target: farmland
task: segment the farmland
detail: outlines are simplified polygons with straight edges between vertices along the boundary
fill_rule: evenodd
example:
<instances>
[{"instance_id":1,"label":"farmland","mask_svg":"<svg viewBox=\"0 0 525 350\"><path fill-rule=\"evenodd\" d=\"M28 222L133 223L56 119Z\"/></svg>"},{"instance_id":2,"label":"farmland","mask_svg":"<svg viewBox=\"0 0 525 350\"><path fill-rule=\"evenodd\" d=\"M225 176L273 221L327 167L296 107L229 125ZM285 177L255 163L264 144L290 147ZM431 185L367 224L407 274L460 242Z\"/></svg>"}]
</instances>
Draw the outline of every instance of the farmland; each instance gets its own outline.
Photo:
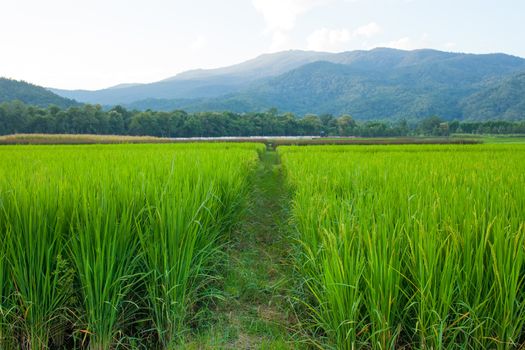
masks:
<instances>
[{"instance_id":1,"label":"farmland","mask_svg":"<svg viewBox=\"0 0 525 350\"><path fill-rule=\"evenodd\" d=\"M71 146L39 147L29 146L5 147L0 150L0 230L2 237L0 275L1 349L15 348L17 343L25 349L70 348L108 349L118 347L135 348L139 343L146 347L168 348L179 342L198 318L199 305L205 305L211 297L223 245L227 240L226 233L240 211L247 188L248 177L255 167L261 145L202 145L180 145Z\"/></svg>"},{"instance_id":2,"label":"farmland","mask_svg":"<svg viewBox=\"0 0 525 350\"><path fill-rule=\"evenodd\" d=\"M0 348L52 349L295 348L349 349L422 348L521 348L525 338L525 144L410 145L339 145L283 146L272 152L259 143L219 143L84 145L10 145L0 147L0 321Z\"/></svg>"},{"instance_id":3,"label":"farmland","mask_svg":"<svg viewBox=\"0 0 525 350\"><path fill-rule=\"evenodd\" d=\"M328 344L338 349L369 348L396 348L406 346L421 348L513 348L522 345L525 316L524 267L525 201L525 147L500 145L448 146L293 147L279 148L288 185L293 192L292 216L297 229L296 271L302 278L304 312L310 318L305 323L321 346Z\"/></svg>"}]
</instances>

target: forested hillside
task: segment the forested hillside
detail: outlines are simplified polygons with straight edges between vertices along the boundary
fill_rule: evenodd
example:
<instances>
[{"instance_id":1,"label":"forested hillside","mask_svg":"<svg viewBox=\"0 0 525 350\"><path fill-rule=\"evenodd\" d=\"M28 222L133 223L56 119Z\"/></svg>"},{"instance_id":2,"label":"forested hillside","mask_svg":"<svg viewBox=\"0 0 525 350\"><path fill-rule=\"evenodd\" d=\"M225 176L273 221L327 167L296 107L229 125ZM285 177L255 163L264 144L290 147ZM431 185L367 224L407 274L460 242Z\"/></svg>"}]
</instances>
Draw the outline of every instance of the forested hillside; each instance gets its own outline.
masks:
<instances>
[{"instance_id":1,"label":"forested hillside","mask_svg":"<svg viewBox=\"0 0 525 350\"><path fill-rule=\"evenodd\" d=\"M314 114L352 114L357 120L398 119L419 119L434 115L438 115L448 120L459 119L471 120L506 119L525 119L525 109L519 96L525 96L525 89L520 82L525 71L525 59L503 54L488 54L480 55L424 50L408 51L380 48L368 51L353 51L334 54L330 53L303 51L289 51L266 55L240 64L219 69L189 71L156 83L125 86L95 91L71 91L55 90L60 94L85 102L112 105L122 104L132 109L169 111L181 108L192 112L213 111L231 111L239 113L262 112L272 108L299 115Z\"/></svg>"},{"instance_id":2,"label":"forested hillside","mask_svg":"<svg viewBox=\"0 0 525 350\"><path fill-rule=\"evenodd\" d=\"M462 101L462 108L466 115L476 115L481 119L521 120L525 118L525 72L503 79L496 79L483 85L479 92L477 92Z\"/></svg>"},{"instance_id":3,"label":"forested hillside","mask_svg":"<svg viewBox=\"0 0 525 350\"><path fill-rule=\"evenodd\" d=\"M61 107L68 107L79 104L75 101L59 96L52 92L42 87L38 86L22 81L13 80L4 78L0 78L0 103L9 101L18 100L27 104L45 107L51 105L55 105Z\"/></svg>"}]
</instances>

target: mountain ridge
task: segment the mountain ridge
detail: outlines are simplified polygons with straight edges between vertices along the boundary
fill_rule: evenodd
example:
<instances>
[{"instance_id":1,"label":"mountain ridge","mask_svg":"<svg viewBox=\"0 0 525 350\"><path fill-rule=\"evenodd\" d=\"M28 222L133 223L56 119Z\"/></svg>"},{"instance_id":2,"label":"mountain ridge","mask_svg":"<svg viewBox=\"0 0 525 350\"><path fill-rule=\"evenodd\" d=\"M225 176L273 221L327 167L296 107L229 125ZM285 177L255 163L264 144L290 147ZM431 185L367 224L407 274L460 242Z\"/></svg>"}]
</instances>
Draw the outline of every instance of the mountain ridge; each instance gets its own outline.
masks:
<instances>
[{"instance_id":1,"label":"mountain ridge","mask_svg":"<svg viewBox=\"0 0 525 350\"><path fill-rule=\"evenodd\" d=\"M24 103L42 107L46 107L50 105L55 105L59 107L69 107L80 104L73 100L62 97L54 93L43 87L38 86L21 80L17 80L0 77L0 103L18 100Z\"/></svg>"},{"instance_id":2,"label":"mountain ridge","mask_svg":"<svg viewBox=\"0 0 525 350\"><path fill-rule=\"evenodd\" d=\"M350 61L354 62L362 59L363 51L340 54L337 59L338 63L319 61L307 64L283 74L260 82L241 92L226 94L220 97L203 99L147 99L129 104L130 108L147 109L184 109L189 111L228 110L239 112L262 111L275 107L282 111L305 115L309 113L353 114L357 119L379 119L422 118L432 114L440 115L448 119L486 119L486 115L490 115L492 119L505 118L493 113L477 113L475 105L468 105L468 101L482 102L468 96L494 86L525 70L525 60L518 57L502 54L488 54L482 55L449 53L432 50L422 50L412 51L407 55L403 55L403 51L387 51L394 54L389 57L381 56L378 49L380 61L368 60L365 65L358 66L345 64ZM508 102L510 109L517 99L514 95L512 100ZM510 114L515 119L519 111L515 111ZM525 107L521 114L525 117ZM525 93L525 88L520 92Z\"/></svg>"},{"instance_id":3,"label":"mountain ridge","mask_svg":"<svg viewBox=\"0 0 525 350\"><path fill-rule=\"evenodd\" d=\"M176 109L186 109L190 111L225 110L240 112L263 111L274 107L281 111L303 115L310 113L352 114L358 119L420 118L433 114L440 115L447 119L474 119L485 118L490 115L494 118L518 118L525 117L525 107L520 107L519 98L525 91L521 84L516 84L519 90L514 93L497 94L498 85L510 84L507 80L525 71L525 58L500 53L478 54L421 49L410 51L386 48L376 48L371 50L359 50L336 53L294 50L262 55L239 64L220 68L187 71L154 83L144 84L122 84L106 89L91 91L78 90L74 91L50 89L57 94L83 102L107 105L123 105L130 108L167 110ZM480 97L483 91L491 96L489 105ZM513 112L500 111L496 105L504 105ZM496 95L509 100L498 102ZM484 111L478 115L477 108Z\"/></svg>"}]
</instances>

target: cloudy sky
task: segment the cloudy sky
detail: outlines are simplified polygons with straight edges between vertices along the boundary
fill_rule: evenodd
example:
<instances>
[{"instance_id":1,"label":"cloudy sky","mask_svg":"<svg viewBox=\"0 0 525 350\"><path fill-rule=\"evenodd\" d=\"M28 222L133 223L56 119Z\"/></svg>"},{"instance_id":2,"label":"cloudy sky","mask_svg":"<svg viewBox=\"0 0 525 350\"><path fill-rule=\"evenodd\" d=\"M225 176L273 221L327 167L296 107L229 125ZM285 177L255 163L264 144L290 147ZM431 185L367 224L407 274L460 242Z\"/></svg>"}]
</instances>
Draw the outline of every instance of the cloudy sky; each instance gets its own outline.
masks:
<instances>
[{"instance_id":1,"label":"cloudy sky","mask_svg":"<svg viewBox=\"0 0 525 350\"><path fill-rule=\"evenodd\" d=\"M478 53L502 52L525 57L525 1L520 0L220 0L3 0L0 4L0 76L21 79L48 87L96 89L126 82L150 82L166 78L188 69L218 67L238 63L264 53L293 49L328 51L335 52L358 49L368 49L379 46L405 49L432 48L443 50Z\"/></svg>"}]
</instances>

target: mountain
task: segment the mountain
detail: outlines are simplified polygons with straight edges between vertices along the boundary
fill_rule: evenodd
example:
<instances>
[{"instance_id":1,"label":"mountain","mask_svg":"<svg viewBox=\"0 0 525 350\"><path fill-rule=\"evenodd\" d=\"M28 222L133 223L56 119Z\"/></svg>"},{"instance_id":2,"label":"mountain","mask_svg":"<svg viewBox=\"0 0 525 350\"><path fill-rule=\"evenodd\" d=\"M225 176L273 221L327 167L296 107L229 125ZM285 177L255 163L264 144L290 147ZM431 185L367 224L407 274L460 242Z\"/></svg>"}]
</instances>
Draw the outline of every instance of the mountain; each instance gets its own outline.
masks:
<instances>
[{"instance_id":1,"label":"mountain","mask_svg":"<svg viewBox=\"0 0 525 350\"><path fill-rule=\"evenodd\" d=\"M247 87L251 83L281 74L302 65L327 58L332 54L304 51L289 51L273 54L266 54L240 64L223 68L204 70L194 70L185 72L158 82L147 84L122 84L109 88L96 91L49 89L62 96L87 103L96 103L104 105L126 104L145 99L188 99L217 97L229 93L237 92Z\"/></svg>"},{"instance_id":2,"label":"mountain","mask_svg":"<svg viewBox=\"0 0 525 350\"><path fill-rule=\"evenodd\" d=\"M525 68L524 60L502 55L489 55L485 56L444 54L425 51L412 53L399 60L398 54L378 56L381 60L364 60L360 65L357 61L352 64L340 64L325 62L317 62L306 65L270 80L241 94L229 98L230 108L235 110L235 100L242 106L248 101L254 108L272 106L284 111L292 111L299 114L316 113L316 114L329 113L336 114L349 113L361 119L404 118L420 118L436 114L451 119L478 119L474 102L470 104L472 108L465 110L463 100L479 90L486 81L510 75ZM514 92L524 96L525 88ZM215 108L208 102L205 108ZM224 99L216 101L220 105ZM525 108L521 116L525 118Z\"/></svg>"},{"instance_id":3,"label":"mountain","mask_svg":"<svg viewBox=\"0 0 525 350\"><path fill-rule=\"evenodd\" d=\"M237 65L218 69L189 71L156 83L116 87L95 91L73 91L53 90L60 95L86 102L108 105L123 104L130 108L167 110L184 109L191 111L227 110L238 112L262 111L274 107L283 112L291 112L302 115L310 113L320 114L329 113L337 115L347 113L358 119L416 119L435 114L450 119L525 118L525 107L521 101L525 95L525 88L522 83L525 70L525 59L503 54L485 54L481 55L445 52L427 49L408 51L384 48L370 50L333 53L302 51L289 51L264 55Z\"/></svg>"},{"instance_id":4,"label":"mountain","mask_svg":"<svg viewBox=\"0 0 525 350\"><path fill-rule=\"evenodd\" d=\"M253 81L262 78L277 76L288 71L296 68L308 63L324 60L329 60L333 54L322 52L291 50L270 54L264 54L254 59L235 65L223 68L203 70L203 69L188 71L167 79L165 81L205 79L222 76L234 78L245 81Z\"/></svg>"},{"instance_id":5,"label":"mountain","mask_svg":"<svg viewBox=\"0 0 525 350\"><path fill-rule=\"evenodd\" d=\"M495 79L484 84L480 90L462 101L462 107L467 115L474 117L473 119L492 119L519 120L524 118L525 114L525 72L507 78L501 79Z\"/></svg>"},{"instance_id":6,"label":"mountain","mask_svg":"<svg viewBox=\"0 0 525 350\"><path fill-rule=\"evenodd\" d=\"M68 107L79 104L77 102L60 96L42 87L38 86L22 81L13 80L0 77L0 103L9 101L18 100L27 104L35 105L45 107L49 105L55 105L61 107Z\"/></svg>"}]
</instances>

